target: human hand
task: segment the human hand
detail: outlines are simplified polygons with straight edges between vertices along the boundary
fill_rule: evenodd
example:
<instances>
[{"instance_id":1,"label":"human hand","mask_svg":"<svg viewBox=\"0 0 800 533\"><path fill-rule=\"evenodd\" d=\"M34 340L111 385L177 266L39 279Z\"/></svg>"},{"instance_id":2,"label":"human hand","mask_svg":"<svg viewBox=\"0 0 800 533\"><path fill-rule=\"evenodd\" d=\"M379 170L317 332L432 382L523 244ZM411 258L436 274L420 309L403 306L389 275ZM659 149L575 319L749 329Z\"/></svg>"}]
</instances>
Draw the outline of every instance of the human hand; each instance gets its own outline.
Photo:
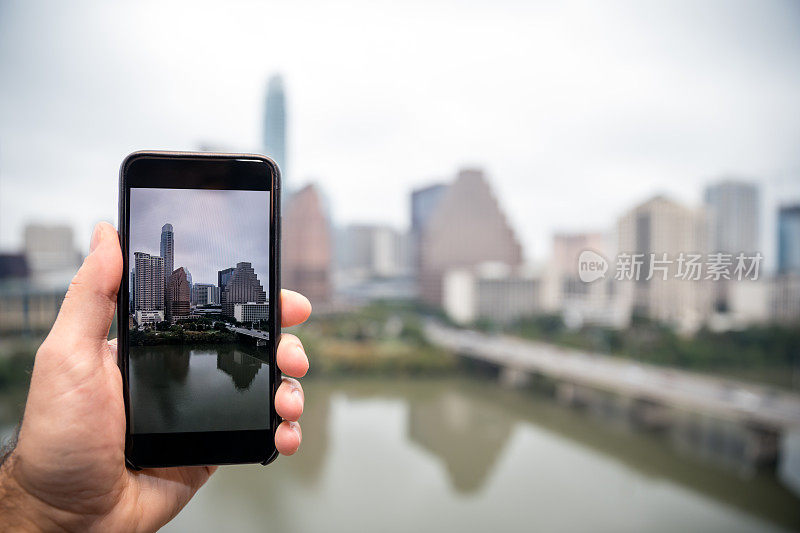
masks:
<instances>
[{"instance_id":1,"label":"human hand","mask_svg":"<svg viewBox=\"0 0 800 533\"><path fill-rule=\"evenodd\" d=\"M0 469L0 527L4 530L149 531L158 529L177 514L217 467L181 467L131 471L126 468L124 457L126 425L121 374L117 365L116 341L106 341L114 314L123 265L117 232L109 223L99 223L94 230L89 254L71 284L53 328L37 352L26 407L17 445ZM285 377L275 397L275 410L284 420L276 431L275 446L280 453L291 456L301 443L301 430L297 421L303 410L304 397L299 381ZM308 360L299 340L294 335L282 334L278 347L277 364L285 374L301 378L308 370ZM300 294L284 290L281 294L282 326L291 326L303 322L311 312L310 302Z\"/></svg>"}]
</instances>

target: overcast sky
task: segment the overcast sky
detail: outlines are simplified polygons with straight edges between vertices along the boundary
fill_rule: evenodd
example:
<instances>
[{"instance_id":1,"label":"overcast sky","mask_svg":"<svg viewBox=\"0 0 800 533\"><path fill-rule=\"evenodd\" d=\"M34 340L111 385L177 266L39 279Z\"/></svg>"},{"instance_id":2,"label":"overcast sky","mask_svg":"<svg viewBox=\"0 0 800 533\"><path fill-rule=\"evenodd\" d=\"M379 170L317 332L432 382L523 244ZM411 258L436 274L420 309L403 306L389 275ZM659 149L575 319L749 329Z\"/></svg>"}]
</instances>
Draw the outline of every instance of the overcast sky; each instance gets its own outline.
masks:
<instances>
[{"instance_id":1,"label":"overcast sky","mask_svg":"<svg viewBox=\"0 0 800 533\"><path fill-rule=\"evenodd\" d=\"M662 191L688 204L699 204L704 183L730 173L761 183L764 199L764 248L770 263L775 240L773 222L776 203L800 198L800 3L792 1L538 2L494 0L449 2L368 0L342 3L309 0L304 2L68 3L25 1L0 3L0 249L19 246L22 224L33 219L72 222L85 250L94 221L116 219L118 165L134 149L196 149L202 142L234 150L260 150L265 83L272 72L284 74L288 99L290 187L315 179L325 189L335 222L385 222L407 226L409 189L452 176L462 166L485 167L530 259L542 259L554 230L609 230L623 211Z\"/></svg>"},{"instance_id":2,"label":"overcast sky","mask_svg":"<svg viewBox=\"0 0 800 533\"><path fill-rule=\"evenodd\" d=\"M167 223L172 224L174 233L174 270L184 266L191 273L193 283L204 283L217 284L217 272L243 261L251 263L262 286L267 290L268 284L269 236L269 191L233 191L137 188L131 190L130 251L130 264L133 265L134 252L143 252L160 256L160 239L162 226Z\"/></svg>"}]
</instances>

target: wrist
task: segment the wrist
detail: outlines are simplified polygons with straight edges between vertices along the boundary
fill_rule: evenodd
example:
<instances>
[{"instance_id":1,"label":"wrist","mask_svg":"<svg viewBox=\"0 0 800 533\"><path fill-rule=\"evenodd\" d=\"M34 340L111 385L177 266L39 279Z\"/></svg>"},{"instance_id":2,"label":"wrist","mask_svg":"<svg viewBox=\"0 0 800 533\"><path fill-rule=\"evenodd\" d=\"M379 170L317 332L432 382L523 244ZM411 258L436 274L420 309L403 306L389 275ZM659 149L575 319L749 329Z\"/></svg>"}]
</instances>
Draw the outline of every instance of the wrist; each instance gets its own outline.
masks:
<instances>
[{"instance_id":1,"label":"wrist","mask_svg":"<svg viewBox=\"0 0 800 533\"><path fill-rule=\"evenodd\" d=\"M49 518L48 514L43 508L44 504L24 489L15 475L14 470L15 455L12 451L0 466L0 529L4 531L51 531L60 530L56 523Z\"/></svg>"}]
</instances>

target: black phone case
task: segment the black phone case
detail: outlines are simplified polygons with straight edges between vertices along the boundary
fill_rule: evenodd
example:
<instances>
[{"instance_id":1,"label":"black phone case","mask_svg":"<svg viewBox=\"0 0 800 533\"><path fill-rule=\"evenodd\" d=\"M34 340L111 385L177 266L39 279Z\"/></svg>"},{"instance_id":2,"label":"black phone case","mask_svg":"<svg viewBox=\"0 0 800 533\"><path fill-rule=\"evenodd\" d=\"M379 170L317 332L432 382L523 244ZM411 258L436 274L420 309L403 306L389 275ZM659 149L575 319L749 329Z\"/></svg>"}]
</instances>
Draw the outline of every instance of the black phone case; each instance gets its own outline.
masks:
<instances>
[{"instance_id":1,"label":"black phone case","mask_svg":"<svg viewBox=\"0 0 800 533\"><path fill-rule=\"evenodd\" d=\"M126 334L127 322L123 319L128 313L123 304L123 295L128 292L129 253L126 243L127 221L126 192L126 171L131 162L140 157L152 156L159 157L197 159L239 159L244 158L261 160L268 164L274 171L271 195L272 210L276 216L271 217L270 248L273 252L270 264L270 302L275 302L271 309L274 317L270 338L275 340L269 357L270 381L271 428L273 441L278 424L282 421L277 415L274 405L274 398L281 380L281 374L277 366L276 355L281 331L280 264L281 221L281 178L279 166L271 158L258 154L240 153L197 152L141 150L129 154L123 161L120 167L118 211L118 230L123 258L123 274L117 298L117 336L118 344L117 363L122 374L124 399L126 418L126 446L125 461L128 468L135 470L143 469L130 461L128 453L130 442L130 427L128 378L125 360L128 350ZM275 460L279 454L273 444L271 453L261 464L266 466Z\"/></svg>"}]
</instances>

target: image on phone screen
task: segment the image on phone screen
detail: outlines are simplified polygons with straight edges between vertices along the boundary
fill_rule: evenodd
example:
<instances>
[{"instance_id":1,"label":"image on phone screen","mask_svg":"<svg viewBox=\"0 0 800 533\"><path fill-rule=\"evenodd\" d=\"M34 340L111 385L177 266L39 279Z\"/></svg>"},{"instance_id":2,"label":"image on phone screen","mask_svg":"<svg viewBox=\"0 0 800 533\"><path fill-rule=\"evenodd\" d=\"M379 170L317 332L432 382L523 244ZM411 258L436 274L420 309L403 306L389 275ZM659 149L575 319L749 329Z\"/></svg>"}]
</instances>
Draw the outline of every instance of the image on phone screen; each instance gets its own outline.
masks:
<instances>
[{"instance_id":1,"label":"image on phone screen","mask_svg":"<svg viewBox=\"0 0 800 533\"><path fill-rule=\"evenodd\" d=\"M269 335L269 191L148 188L130 188L129 265L129 320L128 329L129 362L130 432L136 434L255 430L269 429L270 420L268 351Z\"/></svg>"}]
</instances>

